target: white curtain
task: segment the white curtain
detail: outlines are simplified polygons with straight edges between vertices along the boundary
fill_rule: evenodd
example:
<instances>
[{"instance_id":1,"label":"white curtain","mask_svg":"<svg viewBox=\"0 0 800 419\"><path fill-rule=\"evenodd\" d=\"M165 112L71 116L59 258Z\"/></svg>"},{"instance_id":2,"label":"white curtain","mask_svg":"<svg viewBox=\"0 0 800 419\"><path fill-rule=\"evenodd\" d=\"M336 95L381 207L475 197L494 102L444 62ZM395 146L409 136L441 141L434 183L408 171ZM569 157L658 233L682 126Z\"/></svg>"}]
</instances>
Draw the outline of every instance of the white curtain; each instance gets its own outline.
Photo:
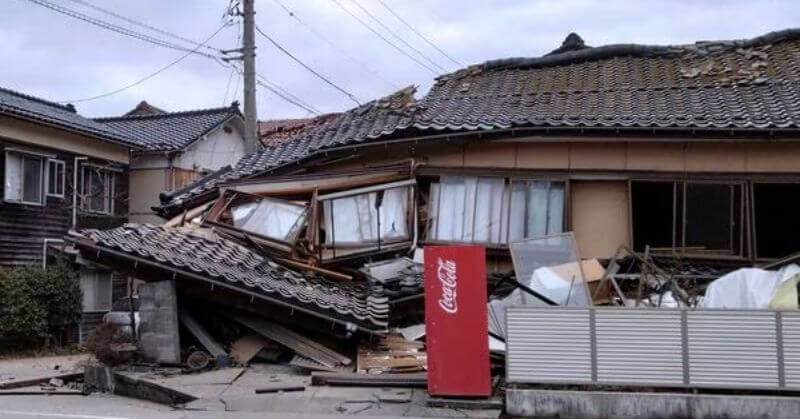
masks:
<instances>
[{"instance_id":1,"label":"white curtain","mask_svg":"<svg viewBox=\"0 0 800 419\"><path fill-rule=\"evenodd\" d=\"M378 214L380 214L380 240L401 239L409 237L407 221L410 187L399 187L382 191L383 197L379 211L376 207L378 192L373 192L323 201L324 220L326 231L326 244L336 243L343 244L377 243L379 237L378 232Z\"/></svg>"},{"instance_id":2,"label":"white curtain","mask_svg":"<svg viewBox=\"0 0 800 419\"><path fill-rule=\"evenodd\" d=\"M305 207L300 205L268 199L264 199L256 203L249 203L232 208L232 212L234 223L234 227L265 236L283 240L287 239L293 228L305 212Z\"/></svg>"},{"instance_id":3,"label":"white curtain","mask_svg":"<svg viewBox=\"0 0 800 419\"><path fill-rule=\"evenodd\" d=\"M22 160L18 154L7 153L6 156L5 179L5 199L11 201L17 201L22 200Z\"/></svg>"},{"instance_id":4,"label":"white curtain","mask_svg":"<svg viewBox=\"0 0 800 419\"><path fill-rule=\"evenodd\" d=\"M430 190L430 216L432 220L430 236L433 240L498 244L516 241L529 237L558 233L563 230L564 182L534 181L514 181L507 185L504 178L490 177L440 176L440 183L432 183Z\"/></svg>"}]
</instances>

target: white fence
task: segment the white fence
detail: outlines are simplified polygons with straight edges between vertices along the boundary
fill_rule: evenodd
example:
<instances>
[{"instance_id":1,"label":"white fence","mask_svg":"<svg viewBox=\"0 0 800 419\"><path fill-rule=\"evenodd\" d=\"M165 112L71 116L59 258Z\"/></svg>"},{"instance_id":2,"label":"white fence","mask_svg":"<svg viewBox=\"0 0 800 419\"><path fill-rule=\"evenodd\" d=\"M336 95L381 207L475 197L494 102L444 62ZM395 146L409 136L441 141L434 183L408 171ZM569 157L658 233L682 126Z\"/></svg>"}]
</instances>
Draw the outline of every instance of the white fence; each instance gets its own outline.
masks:
<instances>
[{"instance_id":1,"label":"white fence","mask_svg":"<svg viewBox=\"0 0 800 419\"><path fill-rule=\"evenodd\" d=\"M512 307L507 310L507 382L514 383L604 384L609 385L800 390L800 313L759 310L682 310L633 308L525 307Z\"/></svg>"}]
</instances>

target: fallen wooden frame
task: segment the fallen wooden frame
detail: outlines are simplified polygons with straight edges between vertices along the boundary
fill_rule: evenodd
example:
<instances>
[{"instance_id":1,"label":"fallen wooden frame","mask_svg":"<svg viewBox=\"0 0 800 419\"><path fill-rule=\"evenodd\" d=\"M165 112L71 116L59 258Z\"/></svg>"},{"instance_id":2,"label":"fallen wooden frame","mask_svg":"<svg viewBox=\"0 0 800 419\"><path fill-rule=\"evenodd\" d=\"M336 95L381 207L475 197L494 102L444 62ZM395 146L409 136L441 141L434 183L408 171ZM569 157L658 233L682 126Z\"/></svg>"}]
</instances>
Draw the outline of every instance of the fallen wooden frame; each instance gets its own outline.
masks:
<instances>
[{"instance_id":1,"label":"fallen wooden frame","mask_svg":"<svg viewBox=\"0 0 800 419\"><path fill-rule=\"evenodd\" d=\"M17 388L30 386L49 382L52 379L59 379L65 381L70 381L75 380L84 376L84 372L75 372L55 374L24 378L16 379L4 382L0 382L0 390L12 389Z\"/></svg>"},{"instance_id":2,"label":"fallen wooden frame","mask_svg":"<svg viewBox=\"0 0 800 419\"><path fill-rule=\"evenodd\" d=\"M347 373L313 372L311 375L311 384L315 386L325 385L334 386L384 387L418 387L423 388L427 386L427 373L378 374L374 375L369 374Z\"/></svg>"}]
</instances>

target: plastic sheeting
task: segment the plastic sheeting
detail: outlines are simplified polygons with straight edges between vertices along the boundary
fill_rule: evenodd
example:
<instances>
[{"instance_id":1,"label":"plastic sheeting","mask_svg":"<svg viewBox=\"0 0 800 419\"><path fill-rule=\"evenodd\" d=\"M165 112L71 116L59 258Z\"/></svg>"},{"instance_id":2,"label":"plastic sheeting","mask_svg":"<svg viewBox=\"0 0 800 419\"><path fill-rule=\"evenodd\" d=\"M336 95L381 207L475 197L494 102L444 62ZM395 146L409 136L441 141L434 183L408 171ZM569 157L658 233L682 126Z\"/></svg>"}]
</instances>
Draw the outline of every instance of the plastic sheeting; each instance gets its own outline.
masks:
<instances>
[{"instance_id":1,"label":"plastic sheeting","mask_svg":"<svg viewBox=\"0 0 800 419\"><path fill-rule=\"evenodd\" d=\"M755 268L744 268L729 273L710 283L706 291L705 296L697 306L701 308L721 308L778 309L798 309L797 292L796 285L800 277L800 265L791 264L778 271L771 271ZM794 304L791 303L792 292L791 284L794 284ZM787 281L790 285L781 287Z\"/></svg>"}]
</instances>

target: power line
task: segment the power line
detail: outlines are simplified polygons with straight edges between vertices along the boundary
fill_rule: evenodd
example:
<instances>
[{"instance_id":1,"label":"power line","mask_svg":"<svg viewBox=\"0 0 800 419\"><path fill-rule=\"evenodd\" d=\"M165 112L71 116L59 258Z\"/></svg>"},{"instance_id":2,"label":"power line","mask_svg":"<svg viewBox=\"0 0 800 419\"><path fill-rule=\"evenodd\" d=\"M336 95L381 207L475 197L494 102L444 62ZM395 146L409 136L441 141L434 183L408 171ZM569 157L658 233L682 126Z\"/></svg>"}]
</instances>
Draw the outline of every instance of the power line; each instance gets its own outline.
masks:
<instances>
[{"instance_id":1,"label":"power line","mask_svg":"<svg viewBox=\"0 0 800 419\"><path fill-rule=\"evenodd\" d=\"M257 83L282 99L314 115L322 114L317 109L298 98L284 89L259 75L257 75Z\"/></svg>"},{"instance_id":2,"label":"power line","mask_svg":"<svg viewBox=\"0 0 800 419\"><path fill-rule=\"evenodd\" d=\"M193 45L198 47L198 49L203 48L211 51L218 52L221 50L211 47L187 38L152 26L142 22L119 14L112 11L92 4L85 0L69 0L71 1L97 11L119 19L129 23L158 33Z\"/></svg>"},{"instance_id":3,"label":"power line","mask_svg":"<svg viewBox=\"0 0 800 419\"><path fill-rule=\"evenodd\" d=\"M408 48L417 53L418 55L429 63L438 68L442 71L448 71L433 60L416 48L406 41L374 15L367 9L355 0L350 0L353 4L363 12L376 23L396 39L398 40Z\"/></svg>"},{"instance_id":4,"label":"power line","mask_svg":"<svg viewBox=\"0 0 800 419\"><path fill-rule=\"evenodd\" d=\"M354 102L360 106L361 104L355 96L328 79L300 60L269 36L262 31L258 25L256 25L257 32L269 41L282 52L314 75L344 94Z\"/></svg>"},{"instance_id":5,"label":"power line","mask_svg":"<svg viewBox=\"0 0 800 419\"><path fill-rule=\"evenodd\" d=\"M382 0L377 1L386 9L396 18L413 32L419 37L456 65L463 67L465 65L460 62L456 60L418 31L410 24L404 19L400 16L390 7Z\"/></svg>"},{"instance_id":6,"label":"power line","mask_svg":"<svg viewBox=\"0 0 800 419\"><path fill-rule=\"evenodd\" d=\"M90 16L80 13L68 8L43 0L26 0L32 3L45 7L57 12L68 16L120 34L135 38L155 45L199 55L217 60L217 56L203 52L197 51L198 48L193 49L170 42L165 40L140 33Z\"/></svg>"},{"instance_id":7,"label":"power line","mask_svg":"<svg viewBox=\"0 0 800 419\"><path fill-rule=\"evenodd\" d=\"M426 64L399 47L392 42L375 29L349 10L337 0L332 0L336 5L382 40L389 45L399 52L412 60L421 66L425 68L434 74L438 74L438 72Z\"/></svg>"},{"instance_id":8,"label":"power line","mask_svg":"<svg viewBox=\"0 0 800 419\"><path fill-rule=\"evenodd\" d=\"M344 50L336 45L325 36L301 19L294 11L289 8L279 0L272 0L287 12L289 16L306 28L319 39L323 41L340 54L361 68L386 84L392 88L398 88L399 86L381 76L380 73L361 61L355 58Z\"/></svg>"},{"instance_id":9,"label":"power line","mask_svg":"<svg viewBox=\"0 0 800 419\"><path fill-rule=\"evenodd\" d=\"M145 77L125 86L106 93L90 97L65 101L60 102L63 103L76 103L90 101L110 96L138 85L156 76L166 70L182 61L190 55L191 55L203 45L215 37L227 25L223 25L193 50L189 51L177 59L171 62L165 66L150 74Z\"/></svg>"}]
</instances>

